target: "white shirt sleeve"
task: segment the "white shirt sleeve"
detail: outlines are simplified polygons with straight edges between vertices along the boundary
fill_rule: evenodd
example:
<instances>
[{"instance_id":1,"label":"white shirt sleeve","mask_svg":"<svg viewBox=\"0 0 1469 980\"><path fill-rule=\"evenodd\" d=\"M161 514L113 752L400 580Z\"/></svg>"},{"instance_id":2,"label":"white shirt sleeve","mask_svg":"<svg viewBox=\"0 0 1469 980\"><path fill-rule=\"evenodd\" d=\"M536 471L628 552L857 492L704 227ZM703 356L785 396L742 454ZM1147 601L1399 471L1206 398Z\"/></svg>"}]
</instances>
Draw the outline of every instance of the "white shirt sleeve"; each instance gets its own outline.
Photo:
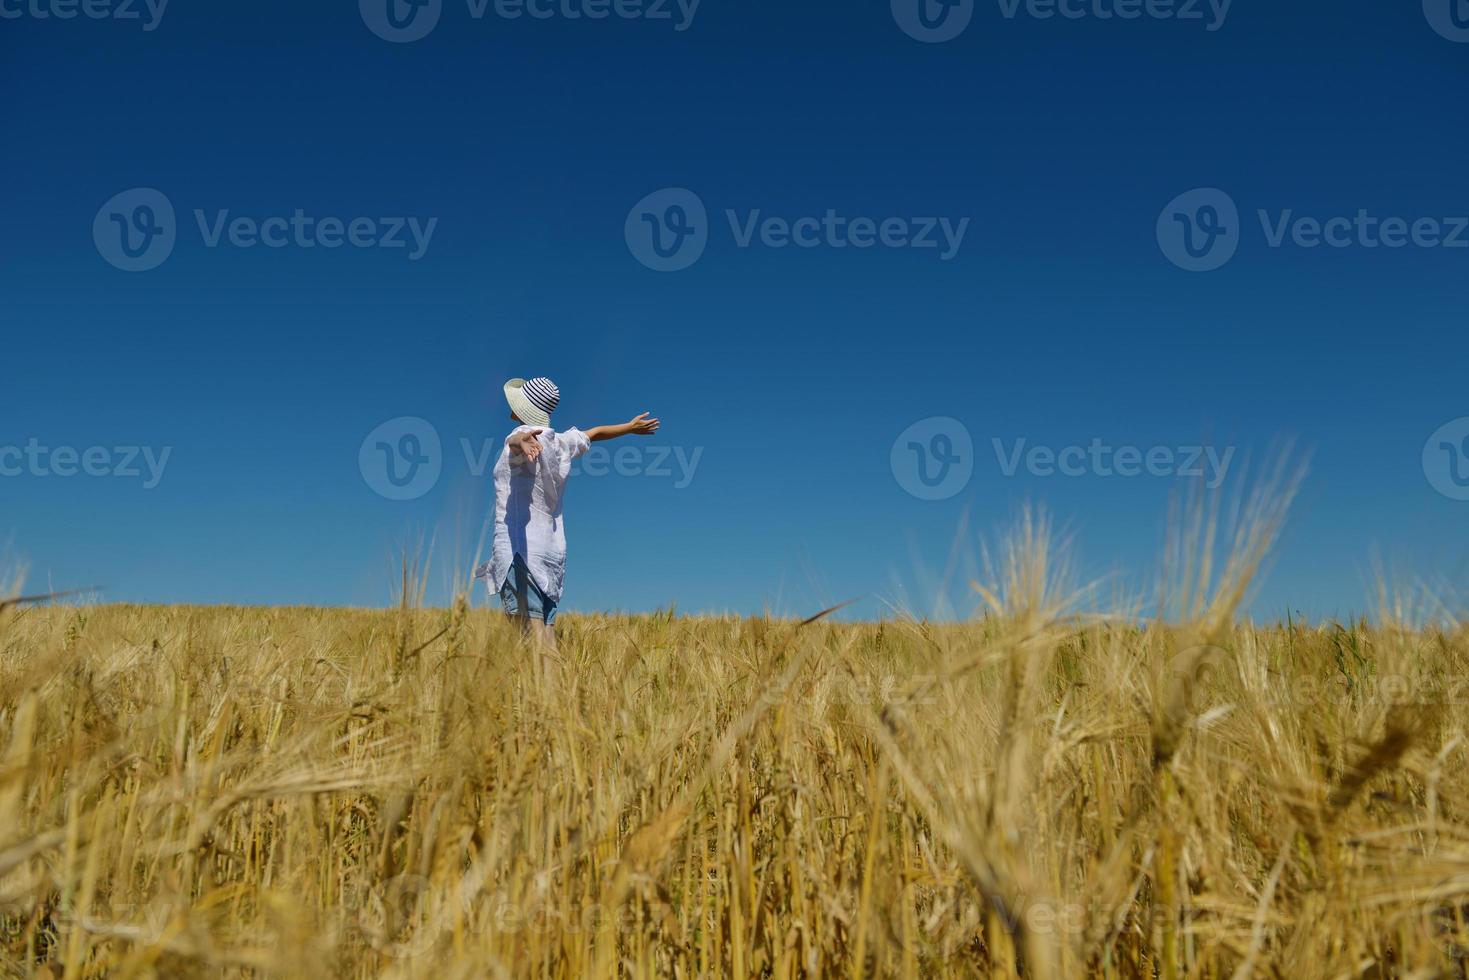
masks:
<instances>
[{"instance_id":1,"label":"white shirt sleeve","mask_svg":"<svg viewBox=\"0 0 1469 980\"><path fill-rule=\"evenodd\" d=\"M570 459L574 459L585 453L590 447L590 439L585 433L576 428L571 428L556 435L559 447Z\"/></svg>"},{"instance_id":2,"label":"white shirt sleeve","mask_svg":"<svg viewBox=\"0 0 1469 980\"><path fill-rule=\"evenodd\" d=\"M529 426L521 425L512 430L507 436L505 440L505 446L508 448L510 441L521 433L533 429Z\"/></svg>"}]
</instances>

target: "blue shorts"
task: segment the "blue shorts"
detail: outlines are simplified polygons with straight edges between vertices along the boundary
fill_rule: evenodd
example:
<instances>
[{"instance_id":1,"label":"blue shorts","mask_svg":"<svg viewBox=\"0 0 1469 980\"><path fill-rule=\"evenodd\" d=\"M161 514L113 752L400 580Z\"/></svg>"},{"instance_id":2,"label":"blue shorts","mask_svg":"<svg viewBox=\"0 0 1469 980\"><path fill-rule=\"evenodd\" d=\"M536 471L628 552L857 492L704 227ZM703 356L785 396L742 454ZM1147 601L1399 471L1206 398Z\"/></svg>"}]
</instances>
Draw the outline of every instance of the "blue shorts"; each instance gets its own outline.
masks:
<instances>
[{"instance_id":1,"label":"blue shorts","mask_svg":"<svg viewBox=\"0 0 1469 980\"><path fill-rule=\"evenodd\" d=\"M535 583L523 558L516 553L507 578L500 591L500 596L505 613L512 617L528 616L550 626L554 625L557 612L557 603L549 599Z\"/></svg>"}]
</instances>

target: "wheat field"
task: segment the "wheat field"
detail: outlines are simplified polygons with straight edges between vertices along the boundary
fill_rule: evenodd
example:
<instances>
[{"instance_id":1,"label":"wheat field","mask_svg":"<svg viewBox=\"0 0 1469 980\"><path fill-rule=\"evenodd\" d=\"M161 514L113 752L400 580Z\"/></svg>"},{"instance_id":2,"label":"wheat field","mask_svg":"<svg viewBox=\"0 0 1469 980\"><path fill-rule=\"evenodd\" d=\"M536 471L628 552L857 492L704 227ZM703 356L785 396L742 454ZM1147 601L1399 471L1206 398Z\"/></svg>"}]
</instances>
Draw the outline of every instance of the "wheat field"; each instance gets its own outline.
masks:
<instances>
[{"instance_id":1,"label":"wheat field","mask_svg":"<svg viewBox=\"0 0 1469 980\"><path fill-rule=\"evenodd\" d=\"M1239 610L1272 528L1243 533L1214 568L1210 532L1188 545L1187 569L1175 568L1167 620L1079 613L1047 528L1027 520L974 589L983 609L966 623L786 621L772 618L564 617L556 653L527 646L504 618L484 610L420 608L412 596L390 611L47 605L0 610L0 974L19 977L484 977L1463 977L1469 957L1469 784L1465 769L1469 636L1458 625L1408 626L1388 602L1372 623L1250 625Z\"/></svg>"}]
</instances>

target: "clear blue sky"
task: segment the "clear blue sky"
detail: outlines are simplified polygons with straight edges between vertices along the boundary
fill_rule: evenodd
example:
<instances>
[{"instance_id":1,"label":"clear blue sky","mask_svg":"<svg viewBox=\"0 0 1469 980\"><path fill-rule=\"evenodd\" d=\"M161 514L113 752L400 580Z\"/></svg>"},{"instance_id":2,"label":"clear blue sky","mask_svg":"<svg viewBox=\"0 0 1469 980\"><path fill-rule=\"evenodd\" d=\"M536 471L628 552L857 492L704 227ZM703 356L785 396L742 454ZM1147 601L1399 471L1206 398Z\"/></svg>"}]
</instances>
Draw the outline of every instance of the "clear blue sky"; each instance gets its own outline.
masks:
<instances>
[{"instance_id":1,"label":"clear blue sky","mask_svg":"<svg viewBox=\"0 0 1469 980\"><path fill-rule=\"evenodd\" d=\"M118 446L171 450L160 478L73 475L80 461L23 462L0 478L0 547L29 562L31 587L103 584L106 599L150 602L384 604L395 545L433 535L440 572L469 570L492 489L461 451L508 431L499 385L509 376L551 375L564 391L558 423L592 425L652 409L665 423L650 445L703 453L687 486L672 476L580 475L569 492L567 607L801 612L906 585L921 608L923 574L940 572L967 509L970 534L1004 525L1024 500L1043 502L1076 536L1084 572L1142 582L1158 554L1173 477L1048 476L1025 464L1009 476L992 446L1215 446L1260 456L1282 436L1311 451L1312 469L1256 612L1337 615L1361 610L1374 547L1399 568L1461 586L1469 579L1469 503L1437 490L1423 458L1431 433L1469 414L1469 248L1300 247L1272 248L1258 216L1437 219L1446 235L1468 210L1469 134L1462 106L1469 56L1446 9L1437 29L1417 3L1234 0L1223 23L1172 18L1065 17L979 0L963 33L939 44L906 35L886 1L703 0L684 31L680 19L566 17L598 0L559 0L551 18L475 16L468 0L445 0L435 29L410 44L375 37L355 3L173 1L156 20L38 17L57 0L0 0L0 83L8 175L0 217L0 447L101 448L92 469L125 468ZM969 219L959 251L888 247L741 247L726 214L802 218ZM293 217L435 221L426 249L334 247L207 245L219 219ZM364 479L358 451L374 426L404 415L426 419L442 439L441 478L416 500L387 500ZM687 269L660 273L637 261L626 234L633 205L664 188L688 188L707 209L707 250ZM1159 248L1160 214L1193 188L1219 188L1239 209L1237 253L1216 271L1186 272ZM945 500L920 500L893 473L894 440L929 417L956 418L972 440L969 481ZM123 272L99 252L114 213L142 221L131 198L109 213L108 200L135 187L160 190L175 211L173 251L152 271Z\"/></svg>"}]
</instances>

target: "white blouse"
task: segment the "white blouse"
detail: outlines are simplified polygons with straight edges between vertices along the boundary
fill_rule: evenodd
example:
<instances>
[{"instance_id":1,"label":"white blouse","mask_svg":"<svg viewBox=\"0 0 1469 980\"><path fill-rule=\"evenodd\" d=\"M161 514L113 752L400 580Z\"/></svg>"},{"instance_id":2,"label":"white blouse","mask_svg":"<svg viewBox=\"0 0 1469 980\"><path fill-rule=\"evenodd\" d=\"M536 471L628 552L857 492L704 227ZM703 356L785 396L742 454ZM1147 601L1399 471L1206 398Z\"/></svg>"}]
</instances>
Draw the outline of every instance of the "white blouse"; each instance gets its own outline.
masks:
<instances>
[{"instance_id":1,"label":"white blouse","mask_svg":"<svg viewBox=\"0 0 1469 980\"><path fill-rule=\"evenodd\" d=\"M519 426L509 434L494 469L495 497L495 519L491 560L476 571L476 578L485 578L492 594L497 594L507 579L516 554L522 556L536 585L552 602L559 602L562 593L566 558L566 543L563 518L564 493L573 461L591 447L587 434L573 427L562 433L543 428L538 438L543 451L534 463L521 456L511 457L509 439L535 427Z\"/></svg>"}]
</instances>

